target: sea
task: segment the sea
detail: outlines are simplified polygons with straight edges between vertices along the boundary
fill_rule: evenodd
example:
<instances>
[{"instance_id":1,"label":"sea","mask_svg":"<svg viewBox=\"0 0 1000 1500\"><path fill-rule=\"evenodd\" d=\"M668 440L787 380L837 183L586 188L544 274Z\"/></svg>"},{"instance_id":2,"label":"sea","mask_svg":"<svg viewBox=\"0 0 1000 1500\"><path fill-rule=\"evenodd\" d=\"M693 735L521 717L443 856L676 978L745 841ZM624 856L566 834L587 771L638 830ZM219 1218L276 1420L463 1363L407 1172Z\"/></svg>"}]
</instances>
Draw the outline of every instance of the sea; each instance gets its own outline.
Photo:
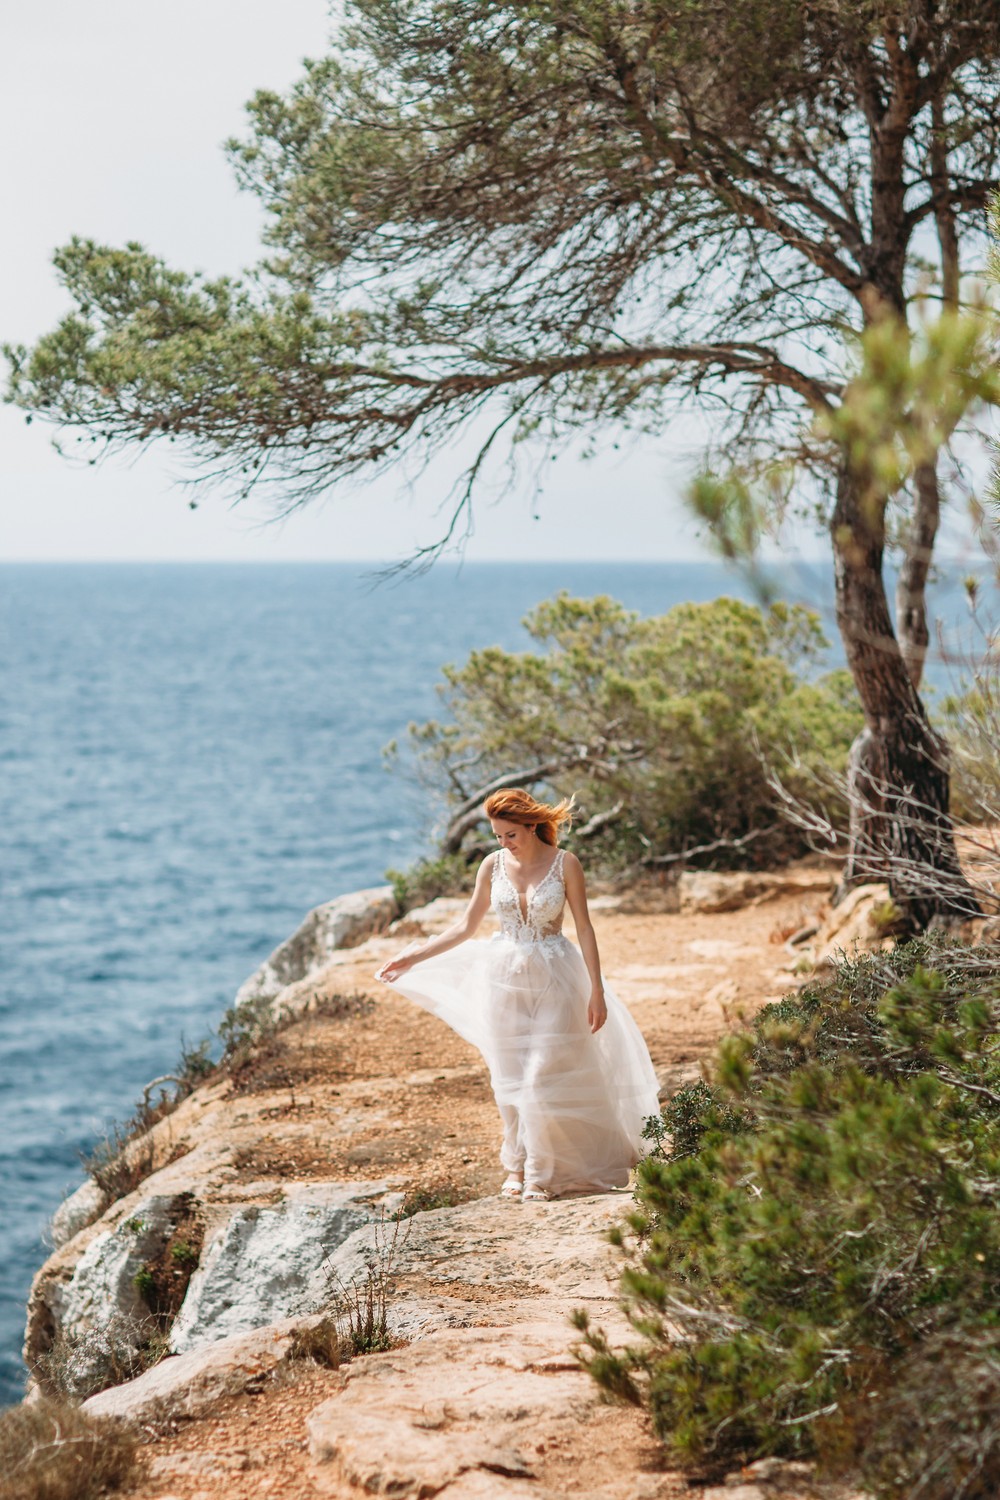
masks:
<instances>
[{"instance_id":1,"label":"sea","mask_svg":"<svg viewBox=\"0 0 1000 1500\"><path fill-rule=\"evenodd\" d=\"M374 884L433 848L433 816L414 781L386 764L383 747L440 710L441 667L489 644L523 650L529 643L520 621L533 605L563 589L581 597L608 593L642 614L661 613L680 601L753 594L748 581L717 563L440 563L421 576L387 579L376 565L319 563L231 564L0 564L0 1406L21 1399L25 1378L20 1349L30 1279L46 1255L45 1228L59 1201L83 1181L81 1157L132 1111L146 1081L171 1070L182 1049L210 1036L241 983L311 908L342 893ZM821 608L832 640L830 569L799 564L784 569L781 592ZM952 615L961 614L960 588L937 593Z\"/></svg>"}]
</instances>

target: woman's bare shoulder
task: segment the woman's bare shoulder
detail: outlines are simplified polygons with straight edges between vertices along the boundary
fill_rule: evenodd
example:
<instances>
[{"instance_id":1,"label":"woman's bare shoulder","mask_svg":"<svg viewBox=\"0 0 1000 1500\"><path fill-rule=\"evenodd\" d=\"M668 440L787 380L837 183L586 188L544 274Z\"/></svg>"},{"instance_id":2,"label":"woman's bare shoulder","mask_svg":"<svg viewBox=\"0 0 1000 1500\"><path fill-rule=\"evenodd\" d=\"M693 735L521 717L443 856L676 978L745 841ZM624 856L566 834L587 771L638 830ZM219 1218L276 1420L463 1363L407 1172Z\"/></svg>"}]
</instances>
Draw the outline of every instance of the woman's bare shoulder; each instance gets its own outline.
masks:
<instances>
[{"instance_id":1,"label":"woman's bare shoulder","mask_svg":"<svg viewBox=\"0 0 1000 1500\"><path fill-rule=\"evenodd\" d=\"M569 873L575 875L579 875L582 879L584 873L582 864L576 855L571 850L563 850L563 865L564 873Z\"/></svg>"}]
</instances>

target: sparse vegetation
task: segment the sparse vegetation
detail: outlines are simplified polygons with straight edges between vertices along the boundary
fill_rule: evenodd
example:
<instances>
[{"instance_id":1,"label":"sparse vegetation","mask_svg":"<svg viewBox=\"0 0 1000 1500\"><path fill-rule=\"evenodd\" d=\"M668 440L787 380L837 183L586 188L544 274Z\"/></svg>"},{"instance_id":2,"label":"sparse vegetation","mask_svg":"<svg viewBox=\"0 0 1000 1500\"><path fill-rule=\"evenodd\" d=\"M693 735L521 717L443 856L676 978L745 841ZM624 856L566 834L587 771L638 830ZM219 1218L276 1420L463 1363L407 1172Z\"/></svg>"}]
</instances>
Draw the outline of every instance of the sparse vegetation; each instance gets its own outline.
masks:
<instances>
[{"instance_id":1,"label":"sparse vegetation","mask_svg":"<svg viewBox=\"0 0 1000 1500\"><path fill-rule=\"evenodd\" d=\"M154 1080L147 1086L125 1123L113 1122L106 1136L96 1144L89 1154L80 1154L84 1170L97 1184L103 1195L101 1213L112 1203L132 1192L155 1169L156 1159L151 1130L156 1123L171 1114L199 1083L210 1077L216 1067L211 1058L211 1038L190 1047L182 1040L181 1055L175 1072Z\"/></svg>"},{"instance_id":2,"label":"sparse vegetation","mask_svg":"<svg viewBox=\"0 0 1000 1500\"><path fill-rule=\"evenodd\" d=\"M257 997L242 1002L227 1009L218 1027L218 1035L222 1045L220 1067L232 1070L255 1049L275 1034L279 1026L279 1015L271 998Z\"/></svg>"},{"instance_id":3,"label":"sparse vegetation","mask_svg":"<svg viewBox=\"0 0 1000 1500\"><path fill-rule=\"evenodd\" d=\"M282 1011L268 999L253 1000L227 1010L217 1030L222 1047L220 1062L211 1061L212 1039L205 1039L191 1048L184 1043L176 1072L153 1081L124 1124L113 1123L106 1137L81 1159L86 1172L98 1183L104 1197L101 1210L135 1190L153 1171L157 1165L151 1127L170 1114L197 1086L225 1070L237 1091L286 1086L295 1080L277 1061L276 1036L306 1018L338 1019L365 1014L375 1003L363 992L317 994L303 1013Z\"/></svg>"},{"instance_id":4,"label":"sparse vegetation","mask_svg":"<svg viewBox=\"0 0 1000 1500\"><path fill-rule=\"evenodd\" d=\"M219 1069L228 1075L233 1089L242 1094L264 1089L292 1088L303 1076L284 1062L279 1036L296 1025L311 1020L340 1020L368 1013L375 1005L371 997L360 991L316 993L300 1008L290 1010L275 1006L273 1000L261 998L248 1001L227 1010L218 1031L223 1047Z\"/></svg>"},{"instance_id":5,"label":"sparse vegetation","mask_svg":"<svg viewBox=\"0 0 1000 1500\"><path fill-rule=\"evenodd\" d=\"M769 1454L816 1457L830 1469L843 1469L884 1500L981 1500L1000 1491L1000 1329L996 1309L1000 1269L1000 1088L1000 954L994 949L968 949L937 936L841 966L834 978L764 1010L748 1033L727 1039L718 1051L713 1084L684 1091L669 1107L661 1149L638 1169L637 1208L620 1240L627 1255L622 1294L639 1342L618 1353L581 1317L592 1374L609 1394L648 1405L656 1431L674 1458L710 1471Z\"/></svg>"},{"instance_id":6,"label":"sparse vegetation","mask_svg":"<svg viewBox=\"0 0 1000 1500\"><path fill-rule=\"evenodd\" d=\"M166 1342L154 1316L150 1313L140 1318L114 1314L102 1324L77 1333L59 1332L47 1349L31 1362L31 1373L47 1396L81 1402L97 1392L133 1379L161 1359L166 1352Z\"/></svg>"},{"instance_id":7,"label":"sparse vegetation","mask_svg":"<svg viewBox=\"0 0 1000 1500\"><path fill-rule=\"evenodd\" d=\"M403 1207L400 1212L400 1217L407 1218L418 1213L453 1207L469 1201L473 1195L469 1192L453 1186L445 1186L438 1188L414 1189L407 1192Z\"/></svg>"},{"instance_id":8,"label":"sparse vegetation","mask_svg":"<svg viewBox=\"0 0 1000 1500\"><path fill-rule=\"evenodd\" d=\"M327 1316L314 1323L301 1325L294 1330L289 1356L293 1360L309 1360L325 1368L336 1369L351 1359L354 1350L337 1318Z\"/></svg>"},{"instance_id":9,"label":"sparse vegetation","mask_svg":"<svg viewBox=\"0 0 1000 1500\"><path fill-rule=\"evenodd\" d=\"M154 1259L142 1266L133 1280L136 1288L148 1308L158 1333L166 1336L184 1298L190 1278L198 1264L204 1229L198 1203L193 1194L184 1192L173 1202L170 1232Z\"/></svg>"},{"instance_id":10,"label":"sparse vegetation","mask_svg":"<svg viewBox=\"0 0 1000 1500\"><path fill-rule=\"evenodd\" d=\"M137 1473L137 1440L130 1430L120 1422L88 1416L71 1403L43 1398L0 1411L0 1473L4 1500L96 1500L121 1486Z\"/></svg>"},{"instance_id":11,"label":"sparse vegetation","mask_svg":"<svg viewBox=\"0 0 1000 1500\"><path fill-rule=\"evenodd\" d=\"M399 1239L402 1213L387 1217L384 1213L374 1226L373 1246L364 1259L364 1273L345 1282L331 1268L330 1285L335 1320L342 1333L344 1345L352 1355L386 1351L398 1345L399 1341L389 1330L388 1313L394 1287L394 1264L400 1245Z\"/></svg>"},{"instance_id":12,"label":"sparse vegetation","mask_svg":"<svg viewBox=\"0 0 1000 1500\"><path fill-rule=\"evenodd\" d=\"M123 1125L114 1122L109 1132L93 1149L90 1154L81 1157L85 1171L95 1180L103 1195L102 1211L112 1203L132 1192L153 1171L155 1158L154 1146L148 1127L140 1124L135 1114Z\"/></svg>"}]
</instances>

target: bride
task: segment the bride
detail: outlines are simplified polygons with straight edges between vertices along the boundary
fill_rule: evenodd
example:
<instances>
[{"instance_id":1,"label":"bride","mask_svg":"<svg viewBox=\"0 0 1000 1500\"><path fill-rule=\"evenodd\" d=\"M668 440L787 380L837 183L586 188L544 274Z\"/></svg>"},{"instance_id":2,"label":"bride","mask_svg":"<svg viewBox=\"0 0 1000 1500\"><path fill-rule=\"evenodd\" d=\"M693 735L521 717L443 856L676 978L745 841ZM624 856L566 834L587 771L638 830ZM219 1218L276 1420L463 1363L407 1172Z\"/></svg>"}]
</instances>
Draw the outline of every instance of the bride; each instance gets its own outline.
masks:
<instances>
[{"instance_id":1,"label":"bride","mask_svg":"<svg viewBox=\"0 0 1000 1500\"><path fill-rule=\"evenodd\" d=\"M559 827L570 819L570 802L547 806L522 789L498 791L487 799L484 810L500 847L481 862L472 897L463 916L443 933L410 948L384 965L376 976L440 1018L479 1050L488 1066L503 1125L502 1164L508 1175L500 1195L525 1201L623 1187L643 1151L642 1130L645 1119L659 1112L656 1080L645 1043L628 1011L611 991L604 990L596 939L588 912L583 870L576 856L557 847ZM491 905L500 928L493 940L470 942ZM562 934L563 912L567 904L574 920L579 949Z\"/></svg>"}]
</instances>

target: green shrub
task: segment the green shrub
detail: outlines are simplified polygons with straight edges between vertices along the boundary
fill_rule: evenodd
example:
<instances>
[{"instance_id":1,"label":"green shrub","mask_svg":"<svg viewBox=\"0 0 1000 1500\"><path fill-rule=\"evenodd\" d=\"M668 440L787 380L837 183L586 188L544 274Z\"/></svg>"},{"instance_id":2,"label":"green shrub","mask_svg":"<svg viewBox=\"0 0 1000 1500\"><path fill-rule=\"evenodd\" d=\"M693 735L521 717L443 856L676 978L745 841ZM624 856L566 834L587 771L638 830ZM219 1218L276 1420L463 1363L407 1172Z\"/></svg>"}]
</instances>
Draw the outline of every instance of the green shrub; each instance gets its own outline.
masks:
<instances>
[{"instance_id":1,"label":"green shrub","mask_svg":"<svg viewBox=\"0 0 1000 1500\"><path fill-rule=\"evenodd\" d=\"M279 1016L271 997L256 997L242 1002L227 1009L218 1027L218 1035L222 1043L221 1067L230 1068L237 1062L243 1060L255 1049L275 1035L279 1028Z\"/></svg>"},{"instance_id":2,"label":"green shrub","mask_svg":"<svg viewBox=\"0 0 1000 1500\"><path fill-rule=\"evenodd\" d=\"M392 886L399 909L403 913L428 903L440 896L468 894L471 882L469 861L463 854L421 860L404 870L388 869L384 874Z\"/></svg>"},{"instance_id":3,"label":"green shrub","mask_svg":"<svg viewBox=\"0 0 1000 1500\"><path fill-rule=\"evenodd\" d=\"M493 648L473 652L463 666L445 668L442 695L447 713L442 720L411 726L409 744L422 784L435 791L446 819L492 780L520 767L549 766L534 782L543 790L578 796L581 827L596 815L610 813L585 836L589 865L610 875L701 845L721 841L712 863L767 863L803 850L802 834L782 818L762 762L776 764L791 795L841 822L845 811L810 772L815 766L840 771L862 718L846 672L811 679L826 644L814 613L778 603L767 611L733 599L679 605L663 615L643 620L606 596L583 601L562 594L538 606L524 622L537 649L517 654ZM469 882L461 864L451 859L424 867L425 876L439 864L440 890ZM743 839L742 847L727 850L725 843ZM476 830L466 830L475 854Z\"/></svg>"},{"instance_id":4,"label":"green shrub","mask_svg":"<svg viewBox=\"0 0 1000 1500\"><path fill-rule=\"evenodd\" d=\"M844 967L833 981L762 1011L751 1032L722 1043L712 1085L673 1102L671 1150L652 1155L639 1167L636 1209L625 1237L624 1302L641 1342L616 1353L582 1315L592 1374L609 1393L648 1405L655 1428L675 1459L720 1468L766 1455L817 1456L832 1468L847 1467L878 1496L947 1500L1000 1493L1000 1056L995 1045L1000 989L997 951L964 949L929 938Z\"/></svg>"}]
</instances>

